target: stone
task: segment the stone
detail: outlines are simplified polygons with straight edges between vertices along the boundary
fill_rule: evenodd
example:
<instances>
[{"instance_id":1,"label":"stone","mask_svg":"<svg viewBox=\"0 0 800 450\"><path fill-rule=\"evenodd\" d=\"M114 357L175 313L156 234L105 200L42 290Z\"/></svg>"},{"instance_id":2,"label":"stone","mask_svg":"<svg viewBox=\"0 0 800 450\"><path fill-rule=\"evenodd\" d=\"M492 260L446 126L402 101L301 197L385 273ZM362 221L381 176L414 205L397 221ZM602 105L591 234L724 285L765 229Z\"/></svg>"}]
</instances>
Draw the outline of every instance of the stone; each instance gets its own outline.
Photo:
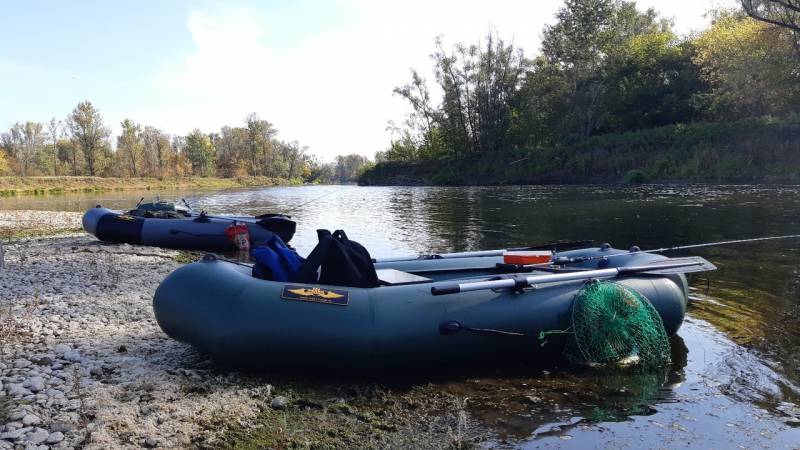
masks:
<instances>
[{"instance_id":1,"label":"stone","mask_svg":"<svg viewBox=\"0 0 800 450\"><path fill-rule=\"evenodd\" d=\"M33 377L25 381L26 382L22 385L33 393L37 393L45 389L45 385L43 379L40 377Z\"/></svg>"},{"instance_id":2,"label":"stone","mask_svg":"<svg viewBox=\"0 0 800 450\"><path fill-rule=\"evenodd\" d=\"M83 359L79 351L75 350L71 350L66 352L63 354L63 359L70 362L79 362L83 360Z\"/></svg>"},{"instance_id":3,"label":"stone","mask_svg":"<svg viewBox=\"0 0 800 450\"><path fill-rule=\"evenodd\" d=\"M25 436L25 440L34 444L37 445L44 443L49 437L50 433L46 430L40 428L36 428L33 432Z\"/></svg>"},{"instance_id":4,"label":"stone","mask_svg":"<svg viewBox=\"0 0 800 450\"><path fill-rule=\"evenodd\" d=\"M22 438L26 433L33 428L27 427L26 428L22 428L8 432L0 433L0 439L5 440L16 441Z\"/></svg>"},{"instance_id":5,"label":"stone","mask_svg":"<svg viewBox=\"0 0 800 450\"><path fill-rule=\"evenodd\" d=\"M12 431L21 428L23 428L23 424L21 422L14 421L7 423L5 426L5 431Z\"/></svg>"},{"instance_id":6,"label":"stone","mask_svg":"<svg viewBox=\"0 0 800 450\"><path fill-rule=\"evenodd\" d=\"M72 346L65 344L57 344L53 349L54 352L62 355L67 352L72 350Z\"/></svg>"},{"instance_id":7,"label":"stone","mask_svg":"<svg viewBox=\"0 0 800 450\"><path fill-rule=\"evenodd\" d=\"M53 364L53 358L49 356L42 356L44 357L37 358L33 360L34 363L41 366L49 366Z\"/></svg>"},{"instance_id":8,"label":"stone","mask_svg":"<svg viewBox=\"0 0 800 450\"><path fill-rule=\"evenodd\" d=\"M159 442L157 439L151 437L147 437L144 442L145 447L150 448L154 448L158 446Z\"/></svg>"},{"instance_id":9,"label":"stone","mask_svg":"<svg viewBox=\"0 0 800 450\"><path fill-rule=\"evenodd\" d=\"M22 419L22 423L26 426L28 426L37 425L41 423L41 419L37 416L33 414L26 414Z\"/></svg>"},{"instance_id":10,"label":"stone","mask_svg":"<svg viewBox=\"0 0 800 450\"><path fill-rule=\"evenodd\" d=\"M9 396L17 397L18 396L26 396L32 394L29 390L23 387L22 383L13 383L9 384L8 391Z\"/></svg>"},{"instance_id":11,"label":"stone","mask_svg":"<svg viewBox=\"0 0 800 450\"><path fill-rule=\"evenodd\" d=\"M25 368L31 365L31 362L25 359L17 359L14 363L14 367L17 368Z\"/></svg>"},{"instance_id":12,"label":"stone","mask_svg":"<svg viewBox=\"0 0 800 450\"><path fill-rule=\"evenodd\" d=\"M74 430L74 426L69 423L61 421L51 423L50 431L54 433L58 432L62 433L66 433Z\"/></svg>"},{"instance_id":13,"label":"stone","mask_svg":"<svg viewBox=\"0 0 800 450\"><path fill-rule=\"evenodd\" d=\"M271 407L274 409L279 410L283 410L287 408L289 403L288 399L286 397L282 396L276 396L271 402Z\"/></svg>"},{"instance_id":14,"label":"stone","mask_svg":"<svg viewBox=\"0 0 800 450\"><path fill-rule=\"evenodd\" d=\"M28 414L27 413L27 412L23 410L16 410L11 413L8 417L11 421L19 421Z\"/></svg>"},{"instance_id":15,"label":"stone","mask_svg":"<svg viewBox=\"0 0 800 450\"><path fill-rule=\"evenodd\" d=\"M47 444L55 444L60 442L64 440L64 434L61 432L51 432L45 442Z\"/></svg>"}]
</instances>

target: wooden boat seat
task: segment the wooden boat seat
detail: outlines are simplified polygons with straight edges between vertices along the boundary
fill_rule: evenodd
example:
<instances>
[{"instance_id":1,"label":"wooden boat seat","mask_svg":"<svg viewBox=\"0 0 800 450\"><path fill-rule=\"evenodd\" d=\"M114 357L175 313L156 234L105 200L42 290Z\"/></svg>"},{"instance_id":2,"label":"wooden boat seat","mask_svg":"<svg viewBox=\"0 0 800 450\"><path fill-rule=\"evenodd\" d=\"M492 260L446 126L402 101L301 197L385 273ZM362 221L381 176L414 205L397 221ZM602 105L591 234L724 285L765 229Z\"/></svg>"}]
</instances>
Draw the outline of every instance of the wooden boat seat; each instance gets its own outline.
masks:
<instances>
[{"instance_id":1,"label":"wooden boat seat","mask_svg":"<svg viewBox=\"0 0 800 450\"><path fill-rule=\"evenodd\" d=\"M394 269L377 269L376 272L381 285L392 286L415 284L430 282L433 279Z\"/></svg>"}]
</instances>

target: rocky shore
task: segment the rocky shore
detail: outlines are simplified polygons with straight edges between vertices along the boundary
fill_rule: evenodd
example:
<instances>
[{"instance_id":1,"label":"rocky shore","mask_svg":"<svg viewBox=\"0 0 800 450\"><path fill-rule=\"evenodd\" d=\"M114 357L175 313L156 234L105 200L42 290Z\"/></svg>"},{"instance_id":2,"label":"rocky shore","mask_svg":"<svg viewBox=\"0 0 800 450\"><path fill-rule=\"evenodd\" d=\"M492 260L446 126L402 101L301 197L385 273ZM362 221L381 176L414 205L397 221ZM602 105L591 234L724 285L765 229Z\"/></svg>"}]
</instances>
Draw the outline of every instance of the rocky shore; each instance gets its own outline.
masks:
<instances>
[{"instance_id":1,"label":"rocky shore","mask_svg":"<svg viewBox=\"0 0 800 450\"><path fill-rule=\"evenodd\" d=\"M191 347L168 338L159 328L152 310L152 297L159 283L174 269L200 255L157 248L103 243L84 233L72 231L80 224L80 213L0 212L0 229L5 235L30 236L32 230L55 236L5 240L5 267L0 269L0 449L215 448L237 446L248 448L277 447L403 447L427 442L426 447L446 447L455 441L466 442L464 402L424 387L392 392L381 386L357 381L312 381L289 377L244 374L219 367Z\"/></svg>"},{"instance_id":2,"label":"rocky shore","mask_svg":"<svg viewBox=\"0 0 800 450\"><path fill-rule=\"evenodd\" d=\"M258 412L254 398L270 397L271 385L250 382L234 375L214 374L208 361L187 346L168 339L158 328L151 307L153 293L161 279L178 266L178 252L125 245L106 245L85 235L20 241L5 246L5 266L0 275L0 448L38 448L181 447L212 443L221 423L245 420Z\"/></svg>"}]
</instances>

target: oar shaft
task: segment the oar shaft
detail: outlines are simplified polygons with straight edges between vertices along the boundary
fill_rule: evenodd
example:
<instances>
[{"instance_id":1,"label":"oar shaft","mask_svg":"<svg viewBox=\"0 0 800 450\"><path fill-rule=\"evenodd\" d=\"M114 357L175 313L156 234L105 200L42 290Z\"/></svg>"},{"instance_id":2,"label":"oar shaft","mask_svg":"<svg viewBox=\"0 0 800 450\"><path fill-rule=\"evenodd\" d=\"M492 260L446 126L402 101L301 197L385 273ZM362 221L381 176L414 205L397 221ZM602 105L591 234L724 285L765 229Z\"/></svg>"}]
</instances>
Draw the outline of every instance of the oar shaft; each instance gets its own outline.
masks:
<instances>
[{"instance_id":1,"label":"oar shaft","mask_svg":"<svg viewBox=\"0 0 800 450\"><path fill-rule=\"evenodd\" d=\"M431 292L434 296L484 290L515 287L524 287L539 284L583 280L598 278L611 278L622 275L651 272L667 269L685 268L702 265L701 261L672 264L661 264L646 266L636 266L591 270L576 272L541 275L522 277L518 276L499 280L490 280L432 287Z\"/></svg>"}]
</instances>

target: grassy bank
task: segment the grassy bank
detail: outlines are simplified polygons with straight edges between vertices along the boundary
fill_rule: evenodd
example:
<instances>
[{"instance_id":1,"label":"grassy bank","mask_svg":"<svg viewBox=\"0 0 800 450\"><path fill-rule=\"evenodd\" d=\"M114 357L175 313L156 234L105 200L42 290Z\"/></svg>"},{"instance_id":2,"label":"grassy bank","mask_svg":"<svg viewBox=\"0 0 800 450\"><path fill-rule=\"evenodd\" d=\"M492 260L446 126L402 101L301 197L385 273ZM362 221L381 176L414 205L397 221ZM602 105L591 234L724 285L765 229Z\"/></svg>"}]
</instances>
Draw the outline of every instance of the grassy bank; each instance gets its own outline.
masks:
<instances>
[{"instance_id":1,"label":"grassy bank","mask_svg":"<svg viewBox=\"0 0 800 450\"><path fill-rule=\"evenodd\" d=\"M492 158L380 163L361 177L360 183L366 185L474 185L663 182L800 182L800 117L785 119L764 118L735 122L674 125L632 132L597 136L576 144L546 150L500 155Z\"/></svg>"},{"instance_id":2,"label":"grassy bank","mask_svg":"<svg viewBox=\"0 0 800 450\"><path fill-rule=\"evenodd\" d=\"M193 177L175 179L143 178L120 178L56 176L36 177L27 177L8 176L0 178L0 196L56 194L66 193L135 190L200 189L219 189L300 184L299 180L265 177L215 178Z\"/></svg>"}]
</instances>

